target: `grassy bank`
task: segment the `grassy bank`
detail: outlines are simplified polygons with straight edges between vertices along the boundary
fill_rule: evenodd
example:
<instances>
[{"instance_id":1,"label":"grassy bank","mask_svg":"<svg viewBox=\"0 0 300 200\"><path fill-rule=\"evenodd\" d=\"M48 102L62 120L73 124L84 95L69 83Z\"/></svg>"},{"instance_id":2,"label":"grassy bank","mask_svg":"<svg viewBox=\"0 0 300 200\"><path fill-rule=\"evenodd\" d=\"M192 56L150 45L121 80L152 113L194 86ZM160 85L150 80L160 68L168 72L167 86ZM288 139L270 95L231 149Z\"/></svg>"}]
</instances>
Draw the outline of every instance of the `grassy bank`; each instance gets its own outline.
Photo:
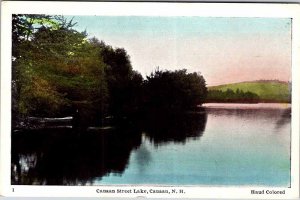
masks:
<instances>
[{"instance_id":1,"label":"grassy bank","mask_svg":"<svg viewBox=\"0 0 300 200\"><path fill-rule=\"evenodd\" d=\"M212 93L212 90L218 90L224 92L225 92L229 89L234 91L241 90L245 92L249 92L257 94L259 97L259 102L282 102L286 103L290 102L291 90L290 83L281 81L268 81L260 80L262 81L244 82L228 84L221 85L208 87L208 91Z\"/></svg>"}]
</instances>

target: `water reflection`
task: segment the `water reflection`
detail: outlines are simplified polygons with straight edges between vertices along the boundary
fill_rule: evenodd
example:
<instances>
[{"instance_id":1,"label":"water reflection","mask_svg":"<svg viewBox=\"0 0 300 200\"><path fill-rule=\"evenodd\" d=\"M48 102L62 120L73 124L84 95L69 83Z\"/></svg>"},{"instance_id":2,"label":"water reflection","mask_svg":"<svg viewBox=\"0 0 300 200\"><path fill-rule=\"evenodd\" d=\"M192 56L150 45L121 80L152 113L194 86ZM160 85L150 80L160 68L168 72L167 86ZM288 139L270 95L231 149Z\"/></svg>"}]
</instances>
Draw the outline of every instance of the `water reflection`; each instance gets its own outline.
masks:
<instances>
[{"instance_id":1,"label":"water reflection","mask_svg":"<svg viewBox=\"0 0 300 200\"><path fill-rule=\"evenodd\" d=\"M199 113L177 114L176 115L168 113L162 113L159 115L153 115L149 116L144 122L144 127L146 134L155 145L162 145L171 142L180 143L184 144L190 139L195 139L201 137L205 129L207 119L207 115L204 110Z\"/></svg>"},{"instance_id":2,"label":"water reflection","mask_svg":"<svg viewBox=\"0 0 300 200\"><path fill-rule=\"evenodd\" d=\"M222 115L233 116L250 119L256 119L258 118L271 120L272 119L276 119L276 121L280 115L282 117L280 117L283 121L287 120L288 123L290 119L291 108L280 108L282 109L274 108L275 109L267 108L263 108L259 109L255 108L240 109L226 108L214 108L208 107L206 108L205 108L207 113L213 115L218 116Z\"/></svg>"},{"instance_id":3,"label":"water reflection","mask_svg":"<svg viewBox=\"0 0 300 200\"><path fill-rule=\"evenodd\" d=\"M147 147L142 145L139 149L136 154L136 158L135 159L137 160L139 173L141 174L144 173L147 167L147 165L149 165L152 159L151 154L151 153L147 148Z\"/></svg>"},{"instance_id":4,"label":"water reflection","mask_svg":"<svg viewBox=\"0 0 300 200\"><path fill-rule=\"evenodd\" d=\"M122 174L129 164L129 157L132 151L140 147L142 142L142 132L148 137L157 145L165 144L171 141L184 144L188 139L200 137L204 132L207 117L205 111L201 114L197 113L191 114L164 114L141 117L138 122L131 123L133 126L105 129L96 129L78 132L71 129L52 129L32 130L13 132L12 137L12 165L11 181L13 185L21 184L26 185L91 185L96 177L98 179L111 173L118 174ZM151 162L151 155L146 148L136 156L140 163L147 163ZM144 171L143 166L139 170Z\"/></svg>"},{"instance_id":5,"label":"water reflection","mask_svg":"<svg viewBox=\"0 0 300 200\"><path fill-rule=\"evenodd\" d=\"M12 184L20 184L27 185L36 184L59 185L85 185L90 183L96 177L101 177L111 172L118 173L122 173L128 164L128 160L131 150L138 147L141 143L141 134L132 132L128 133L117 130L103 131L85 132L78 136L71 130L66 129L54 130L38 130L19 133L12 136Z\"/></svg>"},{"instance_id":6,"label":"water reflection","mask_svg":"<svg viewBox=\"0 0 300 200\"><path fill-rule=\"evenodd\" d=\"M274 128L278 129L282 128L285 125L291 122L291 109L284 109L286 110L282 111L279 119L276 123L276 127Z\"/></svg>"},{"instance_id":7,"label":"water reflection","mask_svg":"<svg viewBox=\"0 0 300 200\"><path fill-rule=\"evenodd\" d=\"M193 136L184 138L177 141L172 137L163 137L159 135L160 131L160 127L151 126L151 120L149 122L142 140L142 144L137 150L133 151L130 157L130 164L121 177L111 174L98 181L96 179L94 184L148 184L177 185L200 185L231 186L273 186L286 187L290 186L290 116L285 114L289 112L288 106L284 105L246 105L242 104L237 107L207 108L207 118L201 139L198 138L202 133L200 124L199 127L199 133L192 131L197 139L195 141ZM168 119L165 123L170 125L170 132L179 133L180 124L185 121ZM276 125L283 117L288 117L280 129L276 129ZM158 125L160 120L166 118L159 115L159 119L153 119ZM188 133L189 127L182 127ZM206 113L203 117L202 123L206 118ZM192 120L186 120L187 125ZM141 159L144 155L147 159ZM166 124L162 123L162 128Z\"/></svg>"},{"instance_id":8,"label":"water reflection","mask_svg":"<svg viewBox=\"0 0 300 200\"><path fill-rule=\"evenodd\" d=\"M12 184L33 185L56 185L123 184L135 184L139 183L193 185L193 184L212 185L253 185L257 184L282 186L288 185L290 168L289 152L291 109L287 108L266 109L262 108L258 109L212 108L208 107L200 112L188 113L159 113L138 117L133 121L108 129L91 129L87 131L75 131L71 129L48 129L13 132L12 137L12 171L11 178Z\"/></svg>"}]
</instances>

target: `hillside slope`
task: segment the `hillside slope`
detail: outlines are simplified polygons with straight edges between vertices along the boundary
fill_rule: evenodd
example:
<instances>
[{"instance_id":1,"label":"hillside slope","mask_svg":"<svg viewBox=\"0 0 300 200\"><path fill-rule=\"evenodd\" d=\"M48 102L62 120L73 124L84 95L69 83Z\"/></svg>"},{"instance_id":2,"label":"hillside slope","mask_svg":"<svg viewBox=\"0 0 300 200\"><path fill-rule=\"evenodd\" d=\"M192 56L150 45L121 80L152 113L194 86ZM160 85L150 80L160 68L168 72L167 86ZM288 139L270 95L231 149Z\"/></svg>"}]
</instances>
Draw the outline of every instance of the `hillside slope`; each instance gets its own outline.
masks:
<instances>
[{"instance_id":1,"label":"hillside slope","mask_svg":"<svg viewBox=\"0 0 300 200\"><path fill-rule=\"evenodd\" d=\"M236 89L242 90L245 92L249 91L258 95L260 99L260 102L290 102L290 96L291 92L290 85L288 82L276 81L254 81L252 82L244 82L228 84L208 87L208 91L215 90L220 90L224 92L228 89L230 89L234 91L238 90Z\"/></svg>"}]
</instances>

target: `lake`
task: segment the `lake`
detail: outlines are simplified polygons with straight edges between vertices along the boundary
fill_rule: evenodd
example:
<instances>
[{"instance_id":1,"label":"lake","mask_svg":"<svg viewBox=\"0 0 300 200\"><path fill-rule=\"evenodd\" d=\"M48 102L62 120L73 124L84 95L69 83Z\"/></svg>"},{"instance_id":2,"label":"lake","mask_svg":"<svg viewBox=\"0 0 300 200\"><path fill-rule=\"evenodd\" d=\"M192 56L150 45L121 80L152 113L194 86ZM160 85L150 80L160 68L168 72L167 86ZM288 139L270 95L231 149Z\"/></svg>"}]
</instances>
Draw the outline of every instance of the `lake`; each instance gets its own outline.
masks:
<instances>
[{"instance_id":1,"label":"lake","mask_svg":"<svg viewBox=\"0 0 300 200\"><path fill-rule=\"evenodd\" d=\"M291 110L289 104L205 104L201 111L182 114L165 114L146 116L130 125L112 129L90 130L83 133L78 133L70 129L60 129L30 130L12 133L12 184L36 185L107 185L122 184L200 185L227 186L231 185L272 186L290 187L290 154Z\"/></svg>"}]
</instances>

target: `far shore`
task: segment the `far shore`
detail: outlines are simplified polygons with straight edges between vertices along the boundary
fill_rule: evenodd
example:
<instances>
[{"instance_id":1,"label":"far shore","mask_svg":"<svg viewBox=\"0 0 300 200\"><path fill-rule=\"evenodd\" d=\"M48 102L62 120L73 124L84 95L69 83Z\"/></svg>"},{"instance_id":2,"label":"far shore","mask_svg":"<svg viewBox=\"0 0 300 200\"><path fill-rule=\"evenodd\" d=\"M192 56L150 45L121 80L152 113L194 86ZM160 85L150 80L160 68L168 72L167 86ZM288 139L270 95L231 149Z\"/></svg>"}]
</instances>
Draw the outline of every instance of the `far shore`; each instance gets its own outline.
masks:
<instances>
[{"instance_id":1,"label":"far shore","mask_svg":"<svg viewBox=\"0 0 300 200\"><path fill-rule=\"evenodd\" d=\"M249 108L254 109L286 109L291 108L291 103L205 103L201 105L203 106L201 107L210 108L241 108L245 109Z\"/></svg>"}]
</instances>

